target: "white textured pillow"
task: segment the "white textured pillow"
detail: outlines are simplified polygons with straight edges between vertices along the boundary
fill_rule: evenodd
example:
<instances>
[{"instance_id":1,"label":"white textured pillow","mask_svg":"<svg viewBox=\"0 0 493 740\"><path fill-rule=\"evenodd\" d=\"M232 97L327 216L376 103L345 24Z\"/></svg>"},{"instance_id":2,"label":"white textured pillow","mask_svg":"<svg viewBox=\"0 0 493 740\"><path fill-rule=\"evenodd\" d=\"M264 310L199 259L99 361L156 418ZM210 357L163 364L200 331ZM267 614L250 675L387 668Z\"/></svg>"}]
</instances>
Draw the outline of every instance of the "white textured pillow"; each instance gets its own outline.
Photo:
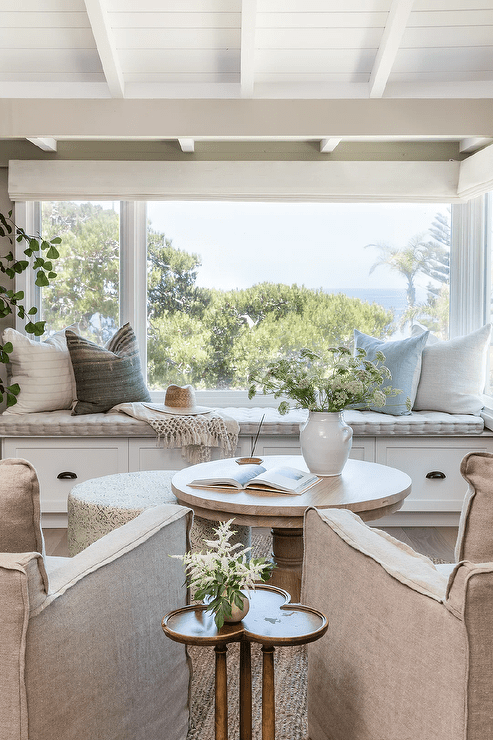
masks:
<instances>
[{"instance_id":1,"label":"white textured pillow","mask_svg":"<svg viewBox=\"0 0 493 740\"><path fill-rule=\"evenodd\" d=\"M13 350L10 355L11 373L10 382L19 384L21 389L15 405L7 409L3 414L18 414L69 409L76 397L76 391L74 375L65 336L65 329L54 334L44 341L35 341L11 328L6 328L3 333L3 343L12 342ZM75 326L70 328L75 331Z\"/></svg>"},{"instance_id":2,"label":"white textured pillow","mask_svg":"<svg viewBox=\"0 0 493 740\"><path fill-rule=\"evenodd\" d=\"M450 413L478 415L484 405L481 396L484 390L486 379L487 356L491 335L491 323L468 335L428 345L423 349L421 374L413 409L418 410L440 411Z\"/></svg>"}]
</instances>

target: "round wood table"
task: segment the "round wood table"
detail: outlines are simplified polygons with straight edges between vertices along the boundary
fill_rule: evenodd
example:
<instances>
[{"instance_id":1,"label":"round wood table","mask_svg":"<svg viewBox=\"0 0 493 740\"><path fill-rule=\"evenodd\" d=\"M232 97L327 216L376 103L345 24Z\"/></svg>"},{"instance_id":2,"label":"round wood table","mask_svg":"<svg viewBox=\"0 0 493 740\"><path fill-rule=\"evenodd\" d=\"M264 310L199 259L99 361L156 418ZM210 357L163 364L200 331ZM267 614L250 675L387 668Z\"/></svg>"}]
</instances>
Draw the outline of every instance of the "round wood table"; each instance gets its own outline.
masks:
<instances>
[{"instance_id":1,"label":"round wood table","mask_svg":"<svg viewBox=\"0 0 493 740\"><path fill-rule=\"evenodd\" d=\"M303 520L306 509L310 507L324 508L346 508L356 513L365 521L374 520L398 510L411 490L411 478L400 470L379 464L349 459L341 475L321 478L316 484L300 495L231 489L221 491L196 488L188 485L191 481L220 473L222 465L230 464L231 460L214 461L191 466L176 473L172 479L172 489L179 503L191 507L198 516L214 521L225 521L234 518L234 523L253 527L268 527L272 529L273 541L273 558L276 564L269 583L287 590L295 601L300 599L303 552ZM280 455L263 457L263 466L268 468L280 464L307 471L303 456Z\"/></svg>"},{"instance_id":2,"label":"round wood table","mask_svg":"<svg viewBox=\"0 0 493 740\"><path fill-rule=\"evenodd\" d=\"M215 646L215 740L228 740L227 660L227 644L240 641L239 696L240 722L240 740L252 740L252 688L250 643L261 643L263 656L262 679L262 740L275 740L274 647L305 644L317 640L326 633L328 625L326 617L320 612L307 606L290 603L290 596L286 591L273 587L260 584L250 594L250 610L241 622L226 624L218 631L213 618L206 605L189 606L172 611L162 619L162 628L166 635L175 641L190 645Z\"/></svg>"}]
</instances>

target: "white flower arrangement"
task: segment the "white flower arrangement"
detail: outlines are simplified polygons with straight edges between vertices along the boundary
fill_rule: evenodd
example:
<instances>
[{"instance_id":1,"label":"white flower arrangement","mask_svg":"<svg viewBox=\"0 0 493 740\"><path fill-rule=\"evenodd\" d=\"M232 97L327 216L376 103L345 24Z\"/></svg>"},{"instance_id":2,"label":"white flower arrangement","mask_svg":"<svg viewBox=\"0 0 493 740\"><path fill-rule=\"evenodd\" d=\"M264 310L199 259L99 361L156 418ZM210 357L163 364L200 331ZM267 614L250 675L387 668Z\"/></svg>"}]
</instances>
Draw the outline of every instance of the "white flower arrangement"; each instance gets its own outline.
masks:
<instances>
[{"instance_id":1,"label":"white flower arrangement","mask_svg":"<svg viewBox=\"0 0 493 740\"><path fill-rule=\"evenodd\" d=\"M385 357L382 352L377 352L373 361L366 360L366 351L359 347L354 355L347 347L329 348L324 355L305 348L289 357L282 357L269 363L264 371L250 373L249 379L250 385L248 395L251 400L260 390L264 394L273 394L275 398L285 397L294 401L294 407L323 412L339 412L347 408L364 407L382 407L386 405L387 398L399 394L401 390L393 388L388 382L391 378L391 373L385 365ZM285 414L289 411L290 403L283 399L278 408L279 413ZM410 399L406 400L410 408Z\"/></svg>"},{"instance_id":2,"label":"white flower arrangement","mask_svg":"<svg viewBox=\"0 0 493 740\"><path fill-rule=\"evenodd\" d=\"M235 531L230 528L234 520L220 523L214 530L218 539L204 541L209 549L205 552L187 552L184 556L174 555L170 557L181 559L184 563L189 587L195 600L202 601L208 598L208 611L212 611L218 630L222 627L226 617L231 617L233 604L242 609L245 596L244 591L250 592L258 581L266 581L275 565L265 558L248 558L251 547L243 548L240 542L233 545L229 542Z\"/></svg>"}]
</instances>

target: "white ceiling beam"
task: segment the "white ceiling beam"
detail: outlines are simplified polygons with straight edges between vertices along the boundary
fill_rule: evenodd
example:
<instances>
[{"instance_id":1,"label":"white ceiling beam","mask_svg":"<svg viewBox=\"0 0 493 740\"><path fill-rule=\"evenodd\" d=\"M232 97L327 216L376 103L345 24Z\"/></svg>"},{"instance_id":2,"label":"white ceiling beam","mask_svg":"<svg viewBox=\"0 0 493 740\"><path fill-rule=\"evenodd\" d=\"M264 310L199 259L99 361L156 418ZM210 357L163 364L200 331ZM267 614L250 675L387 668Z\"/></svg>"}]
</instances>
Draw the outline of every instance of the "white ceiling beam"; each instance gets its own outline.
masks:
<instances>
[{"instance_id":1,"label":"white ceiling beam","mask_svg":"<svg viewBox=\"0 0 493 740\"><path fill-rule=\"evenodd\" d=\"M459 149L461 153L468 153L476 151L490 144L492 140L491 138L481 137L469 137L462 140L459 145Z\"/></svg>"},{"instance_id":2,"label":"white ceiling beam","mask_svg":"<svg viewBox=\"0 0 493 740\"><path fill-rule=\"evenodd\" d=\"M253 97L255 72L255 55L256 33L257 0L242 0L241 13L241 43L240 66L240 93L243 98Z\"/></svg>"},{"instance_id":3,"label":"white ceiling beam","mask_svg":"<svg viewBox=\"0 0 493 740\"><path fill-rule=\"evenodd\" d=\"M337 146L338 146L342 139L340 138L330 137L332 138L325 138L320 141L320 153L330 153L334 151Z\"/></svg>"},{"instance_id":4,"label":"white ceiling beam","mask_svg":"<svg viewBox=\"0 0 493 740\"><path fill-rule=\"evenodd\" d=\"M369 91L370 97L375 98L382 97L388 80L407 24L414 0L393 0L372 71L370 76Z\"/></svg>"},{"instance_id":5,"label":"white ceiling beam","mask_svg":"<svg viewBox=\"0 0 493 740\"><path fill-rule=\"evenodd\" d=\"M179 138L178 140L181 148L183 152L188 153L192 153L194 152L194 148L195 142L193 138Z\"/></svg>"},{"instance_id":6,"label":"white ceiling beam","mask_svg":"<svg viewBox=\"0 0 493 740\"><path fill-rule=\"evenodd\" d=\"M107 83L112 97L117 98L124 98L124 81L112 32L109 21L109 17L105 4L105 0L84 0L88 16Z\"/></svg>"},{"instance_id":7,"label":"white ceiling beam","mask_svg":"<svg viewBox=\"0 0 493 740\"><path fill-rule=\"evenodd\" d=\"M38 137L30 138L28 137L27 141L29 141L44 151L49 152L57 152L57 143L56 139L52 138L36 138Z\"/></svg>"},{"instance_id":8,"label":"white ceiling beam","mask_svg":"<svg viewBox=\"0 0 493 740\"><path fill-rule=\"evenodd\" d=\"M168 139L191 138L198 139L302 138L314 141L332 137L371 137L442 138L493 137L493 97L489 99L463 100L412 99L318 100L260 100L256 98L241 100L175 99L158 100L116 99L48 99L0 99L0 138L53 137L57 139Z\"/></svg>"}]
</instances>

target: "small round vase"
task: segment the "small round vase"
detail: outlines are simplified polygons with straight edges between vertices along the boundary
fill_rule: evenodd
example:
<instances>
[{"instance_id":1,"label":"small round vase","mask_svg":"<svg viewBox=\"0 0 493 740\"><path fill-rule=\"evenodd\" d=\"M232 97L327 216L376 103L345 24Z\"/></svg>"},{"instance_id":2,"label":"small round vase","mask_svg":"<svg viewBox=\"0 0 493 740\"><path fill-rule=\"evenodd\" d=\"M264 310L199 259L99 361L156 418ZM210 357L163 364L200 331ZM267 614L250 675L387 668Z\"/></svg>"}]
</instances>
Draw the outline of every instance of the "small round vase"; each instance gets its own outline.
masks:
<instances>
[{"instance_id":1,"label":"small round vase","mask_svg":"<svg viewBox=\"0 0 493 740\"><path fill-rule=\"evenodd\" d=\"M310 472L323 477L340 475L348 459L352 444L353 429L344 420L343 412L318 412L310 411L307 421L300 426L300 440L302 454Z\"/></svg>"},{"instance_id":2,"label":"small round vase","mask_svg":"<svg viewBox=\"0 0 493 740\"><path fill-rule=\"evenodd\" d=\"M243 600L243 608L238 607L235 603L231 605L231 617L225 617L224 620L225 623L235 623L241 621L245 617L249 610L249 600L248 596L244 593Z\"/></svg>"}]
</instances>

